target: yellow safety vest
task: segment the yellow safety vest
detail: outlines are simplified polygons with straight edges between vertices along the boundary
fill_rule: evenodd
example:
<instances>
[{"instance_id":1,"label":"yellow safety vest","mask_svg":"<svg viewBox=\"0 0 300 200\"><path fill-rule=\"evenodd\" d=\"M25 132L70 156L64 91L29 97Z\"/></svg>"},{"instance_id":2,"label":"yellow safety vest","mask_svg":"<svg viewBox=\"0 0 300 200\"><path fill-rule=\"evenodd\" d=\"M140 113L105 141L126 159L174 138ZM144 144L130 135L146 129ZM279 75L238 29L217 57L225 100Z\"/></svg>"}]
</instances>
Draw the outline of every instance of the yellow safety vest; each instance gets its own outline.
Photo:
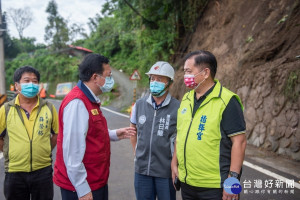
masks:
<instances>
[{"instance_id":1,"label":"yellow safety vest","mask_svg":"<svg viewBox=\"0 0 300 200\"><path fill-rule=\"evenodd\" d=\"M6 124L6 133L4 139L3 153L5 160L5 172L29 172L37 170L51 165L52 161L51 138L51 128L53 128L53 108L52 104L42 99L39 99L38 111L34 123L34 125L31 137L26 128L24 124L24 120L22 115L20 106L14 102L18 99L16 98L11 101L5 104ZM54 128L55 133L57 133L58 127ZM55 118L57 121L57 117L54 117Z\"/></svg>"},{"instance_id":2,"label":"yellow safety vest","mask_svg":"<svg viewBox=\"0 0 300 200\"><path fill-rule=\"evenodd\" d=\"M179 177L180 181L196 187L215 188L221 188L221 181L220 162L222 162L222 156L220 152L221 134L220 126L223 112L232 97L235 96L240 103L243 110L243 108L240 99L236 94L221 86L220 81L215 80L216 84L212 92L207 96L198 109L193 118L192 116L194 104L194 90L191 91L185 94L181 102L180 108L178 109L177 126L176 153L177 153Z\"/></svg>"}]
</instances>

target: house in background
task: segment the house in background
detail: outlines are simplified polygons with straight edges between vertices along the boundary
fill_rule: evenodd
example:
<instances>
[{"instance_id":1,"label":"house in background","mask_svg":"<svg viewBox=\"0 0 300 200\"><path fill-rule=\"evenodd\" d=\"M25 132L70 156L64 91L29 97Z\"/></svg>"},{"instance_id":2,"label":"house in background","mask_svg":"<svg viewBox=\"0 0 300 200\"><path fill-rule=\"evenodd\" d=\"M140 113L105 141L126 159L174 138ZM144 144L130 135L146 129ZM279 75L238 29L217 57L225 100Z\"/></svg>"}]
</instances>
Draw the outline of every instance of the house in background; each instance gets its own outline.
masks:
<instances>
[{"instance_id":1,"label":"house in background","mask_svg":"<svg viewBox=\"0 0 300 200\"><path fill-rule=\"evenodd\" d=\"M66 49L65 52L72 56L81 57L83 57L88 54L94 52L91 50L83 47L71 45L68 45L69 48Z\"/></svg>"}]
</instances>

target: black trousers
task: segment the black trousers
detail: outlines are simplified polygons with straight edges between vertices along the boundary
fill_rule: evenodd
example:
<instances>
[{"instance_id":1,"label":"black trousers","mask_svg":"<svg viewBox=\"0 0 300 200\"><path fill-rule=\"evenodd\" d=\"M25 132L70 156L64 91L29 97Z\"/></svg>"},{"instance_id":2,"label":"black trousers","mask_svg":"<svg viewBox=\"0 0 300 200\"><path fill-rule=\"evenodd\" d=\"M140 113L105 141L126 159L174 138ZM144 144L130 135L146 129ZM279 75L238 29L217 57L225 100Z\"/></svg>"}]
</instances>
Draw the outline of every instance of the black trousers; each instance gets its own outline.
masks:
<instances>
[{"instance_id":1,"label":"black trousers","mask_svg":"<svg viewBox=\"0 0 300 200\"><path fill-rule=\"evenodd\" d=\"M108 200L108 186L106 183L106 185L101 188L100 188L96 190L92 191L93 199L96 200ZM62 200L77 200L80 198L77 195L76 191L72 191L66 190L62 188L61 187L61 192Z\"/></svg>"},{"instance_id":2,"label":"black trousers","mask_svg":"<svg viewBox=\"0 0 300 200\"><path fill-rule=\"evenodd\" d=\"M222 200L223 190L222 188L202 188L191 186L187 184L181 182L181 191L182 199L185 200Z\"/></svg>"},{"instance_id":3,"label":"black trousers","mask_svg":"<svg viewBox=\"0 0 300 200\"><path fill-rule=\"evenodd\" d=\"M52 166L50 166L31 172L5 172L4 189L4 193L6 200L53 200L53 191L52 170Z\"/></svg>"}]
</instances>

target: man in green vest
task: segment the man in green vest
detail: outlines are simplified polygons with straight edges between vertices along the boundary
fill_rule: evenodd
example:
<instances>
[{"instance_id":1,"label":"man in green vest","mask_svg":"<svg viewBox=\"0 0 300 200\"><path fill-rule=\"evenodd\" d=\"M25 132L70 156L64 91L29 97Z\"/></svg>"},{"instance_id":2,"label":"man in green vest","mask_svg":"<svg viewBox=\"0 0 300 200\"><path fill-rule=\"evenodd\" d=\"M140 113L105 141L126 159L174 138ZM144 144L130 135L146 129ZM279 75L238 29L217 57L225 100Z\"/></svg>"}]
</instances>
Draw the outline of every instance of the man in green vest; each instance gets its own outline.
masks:
<instances>
[{"instance_id":1,"label":"man in green vest","mask_svg":"<svg viewBox=\"0 0 300 200\"><path fill-rule=\"evenodd\" d=\"M15 87L19 94L12 100L0 108L0 151L3 151L5 161L4 165L5 169L4 192L6 200L36 200L40 199L47 200L53 200L52 164L52 149L55 147L58 130L58 118L57 113L53 105L45 100L41 99L38 94L39 89L40 73L32 67L28 66L24 66L15 71L14 76Z\"/></svg>"},{"instance_id":2,"label":"man in green vest","mask_svg":"<svg viewBox=\"0 0 300 200\"><path fill-rule=\"evenodd\" d=\"M173 181L177 176L181 183L181 193L184 200L194 199L229 200L238 200L238 194L231 194L226 192L223 186L224 181L229 177L240 178L242 165L244 159L246 144L245 132L246 128L243 113L243 106L238 96L229 90L223 87L218 80L214 79L217 69L217 62L215 56L211 53L207 51L196 51L190 53L185 57L184 72L184 81L186 86L192 89L184 95L180 106L178 110L176 147L171 164Z\"/></svg>"}]
</instances>

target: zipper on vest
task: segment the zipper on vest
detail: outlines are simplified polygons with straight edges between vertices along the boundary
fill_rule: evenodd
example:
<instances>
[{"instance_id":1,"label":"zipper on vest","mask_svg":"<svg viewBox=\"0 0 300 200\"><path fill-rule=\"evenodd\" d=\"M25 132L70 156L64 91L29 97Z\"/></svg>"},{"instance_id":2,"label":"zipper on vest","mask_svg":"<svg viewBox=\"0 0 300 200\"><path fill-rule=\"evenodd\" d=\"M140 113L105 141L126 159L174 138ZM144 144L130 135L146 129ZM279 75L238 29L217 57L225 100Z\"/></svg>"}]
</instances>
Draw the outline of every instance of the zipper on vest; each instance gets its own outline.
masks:
<instances>
[{"instance_id":1,"label":"zipper on vest","mask_svg":"<svg viewBox=\"0 0 300 200\"><path fill-rule=\"evenodd\" d=\"M34 133L34 130L36 123L37 118L39 118L39 114L41 109L39 109L37 115L35 119L33 128L32 133L32 137L30 141L30 156L31 154L30 163L30 168L31 170L30 171L32 172L32 162L33 164L32 158L33 157L32 154L33 149L32 151L32 145Z\"/></svg>"},{"instance_id":2,"label":"zipper on vest","mask_svg":"<svg viewBox=\"0 0 300 200\"><path fill-rule=\"evenodd\" d=\"M152 126L150 140L149 154L148 165L147 174L149 177L150 171L151 156L152 146L152 142L154 127L156 115L156 111L155 109L154 114Z\"/></svg>"},{"instance_id":3,"label":"zipper on vest","mask_svg":"<svg viewBox=\"0 0 300 200\"><path fill-rule=\"evenodd\" d=\"M30 170L32 173L32 140L30 140L30 156L31 154L30 159Z\"/></svg>"},{"instance_id":4,"label":"zipper on vest","mask_svg":"<svg viewBox=\"0 0 300 200\"><path fill-rule=\"evenodd\" d=\"M32 138L30 139L28 131L25 126L24 120L22 116L20 108L22 107L19 106L17 106L15 107L22 122L25 130L26 130L27 134L30 144L30 164L29 162L30 166L30 172L32 172ZM36 118L34 124L35 127ZM33 133L34 131L34 127L33 128Z\"/></svg>"},{"instance_id":5,"label":"zipper on vest","mask_svg":"<svg viewBox=\"0 0 300 200\"><path fill-rule=\"evenodd\" d=\"M184 180L185 184L186 182L187 174L186 159L186 147L187 141L191 126L193 120L193 116L192 116L189 127L187 133L186 140L185 138L184 151L184 165L186 173ZM190 103L191 112L192 112L192 108Z\"/></svg>"}]
</instances>

